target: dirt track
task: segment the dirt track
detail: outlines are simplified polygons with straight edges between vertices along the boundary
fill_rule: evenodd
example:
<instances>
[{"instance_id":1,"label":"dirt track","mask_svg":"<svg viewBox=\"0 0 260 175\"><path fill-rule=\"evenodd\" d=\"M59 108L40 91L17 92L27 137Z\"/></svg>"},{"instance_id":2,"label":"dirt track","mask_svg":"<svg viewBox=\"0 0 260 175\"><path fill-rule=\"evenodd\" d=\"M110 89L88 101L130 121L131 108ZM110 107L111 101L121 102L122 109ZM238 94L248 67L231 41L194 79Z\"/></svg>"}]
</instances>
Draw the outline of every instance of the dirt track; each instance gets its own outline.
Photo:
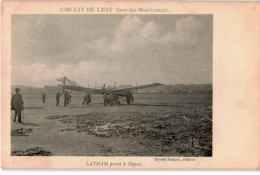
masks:
<instances>
[{"instance_id":1,"label":"dirt track","mask_svg":"<svg viewBox=\"0 0 260 175\"><path fill-rule=\"evenodd\" d=\"M13 155L18 155L13 151L19 152L29 150L30 152L37 150L48 152L52 155L57 156L212 156L212 142L212 99L211 95L199 95L193 94L175 95L135 94L135 104L130 106L126 105L114 106L102 106L102 96L92 96L93 102L90 106L82 106L82 96L73 96L72 100L72 104L66 107L55 107L55 96L47 96L47 100L45 106L41 102L40 96L24 96L25 108L24 124L12 123L12 129L15 134L18 131L25 134L12 135L12 147Z\"/></svg>"}]
</instances>

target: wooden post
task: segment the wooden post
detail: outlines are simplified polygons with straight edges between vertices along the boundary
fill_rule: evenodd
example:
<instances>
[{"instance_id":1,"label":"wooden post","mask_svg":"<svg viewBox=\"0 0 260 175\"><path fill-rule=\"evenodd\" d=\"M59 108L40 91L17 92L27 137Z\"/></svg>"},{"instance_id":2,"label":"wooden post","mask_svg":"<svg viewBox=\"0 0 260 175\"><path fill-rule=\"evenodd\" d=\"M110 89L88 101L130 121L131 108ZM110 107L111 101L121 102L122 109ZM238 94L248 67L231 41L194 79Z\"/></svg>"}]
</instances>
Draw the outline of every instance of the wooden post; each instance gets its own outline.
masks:
<instances>
[{"instance_id":1,"label":"wooden post","mask_svg":"<svg viewBox=\"0 0 260 175\"><path fill-rule=\"evenodd\" d=\"M64 91L65 81L66 77L64 77L63 84L63 91L62 91L64 95Z\"/></svg>"},{"instance_id":2,"label":"wooden post","mask_svg":"<svg viewBox=\"0 0 260 175\"><path fill-rule=\"evenodd\" d=\"M137 81L136 83L136 94L137 92Z\"/></svg>"}]
</instances>

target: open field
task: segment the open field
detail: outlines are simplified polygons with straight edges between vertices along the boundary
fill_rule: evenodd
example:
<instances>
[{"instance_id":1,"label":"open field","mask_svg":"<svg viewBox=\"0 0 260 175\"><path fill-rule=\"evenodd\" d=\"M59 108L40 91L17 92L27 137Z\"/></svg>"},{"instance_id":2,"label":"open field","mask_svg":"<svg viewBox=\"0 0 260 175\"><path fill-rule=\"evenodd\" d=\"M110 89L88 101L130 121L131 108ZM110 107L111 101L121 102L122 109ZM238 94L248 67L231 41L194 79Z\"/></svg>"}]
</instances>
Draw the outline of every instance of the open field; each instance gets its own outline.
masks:
<instances>
[{"instance_id":1,"label":"open field","mask_svg":"<svg viewBox=\"0 0 260 175\"><path fill-rule=\"evenodd\" d=\"M134 104L130 105L125 105L126 101L119 106L104 106L102 96L100 95L92 95L92 104L88 106L82 105L83 95L76 94L72 94L72 103L66 107L63 106L63 95L61 98L59 107L55 107L55 95L47 95L46 104L42 103L40 95L23 95L25 105L24 116L24 123L20 124L12 122L11 141L12 151L12 155L77 156L212 156L212 95L206 94L134 94ZM14 116L14 112L12 110L12 120Z\"/></svg>"}]
</instances>

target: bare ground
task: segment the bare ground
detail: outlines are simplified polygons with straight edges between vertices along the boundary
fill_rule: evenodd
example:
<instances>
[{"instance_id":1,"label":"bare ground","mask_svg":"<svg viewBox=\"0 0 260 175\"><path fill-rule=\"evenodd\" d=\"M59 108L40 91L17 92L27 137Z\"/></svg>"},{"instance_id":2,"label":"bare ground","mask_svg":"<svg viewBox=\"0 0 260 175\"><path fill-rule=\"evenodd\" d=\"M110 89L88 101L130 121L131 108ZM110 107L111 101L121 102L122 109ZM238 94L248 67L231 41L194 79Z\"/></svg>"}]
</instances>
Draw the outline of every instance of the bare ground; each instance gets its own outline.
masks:
<instances>
[{"instance_id":1,"label":"bare ground","mask_svg":"<svg viewBox=\"0 0 260 175\"><path fill-rule=\"evenodd\" d=\"M25 106L23 124L12 123L11 139L12 141L12 155L16 156L20 155L27 156L124 156L212 156L212 95L188 94L171 95L163 94L135 94L135 104L129 106L123 104L119 106L103 106L102 101L102 97L98 95L92 97L93 104L86 106L81 105L83 97L74 95L72 99L72 104L66 107L61 106L55 107L55 96L47 96L46 104L42 104L39 96L24 96ZM12 120L14 115L12 111Z\"/></svg>"}]
</instances>

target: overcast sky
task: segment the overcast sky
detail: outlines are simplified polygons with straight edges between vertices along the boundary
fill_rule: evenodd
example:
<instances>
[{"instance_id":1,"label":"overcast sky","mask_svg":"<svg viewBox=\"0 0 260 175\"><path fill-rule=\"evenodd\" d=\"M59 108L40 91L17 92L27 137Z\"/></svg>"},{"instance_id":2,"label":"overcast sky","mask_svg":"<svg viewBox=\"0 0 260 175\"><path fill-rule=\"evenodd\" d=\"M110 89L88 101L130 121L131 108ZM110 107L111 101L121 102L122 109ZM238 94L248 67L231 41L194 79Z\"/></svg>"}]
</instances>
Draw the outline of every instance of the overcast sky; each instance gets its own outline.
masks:
<instances>
[{"instance_id":1,"label":"overcast sky","mask_svg":"<svg viewBox=\"0 0 260 175\"><path fill-rule=\"evenodd\" d=\"M191 83L212 83L212 15L12 15L12 84L43 87L45 85L53 85L56 79L66 76L84 86L88 85L93 86L103 83L112 85L115 81L119 84L129 84L129 81L145 84L155 82L168 84Z\"/></svg>"}]
</instances>

